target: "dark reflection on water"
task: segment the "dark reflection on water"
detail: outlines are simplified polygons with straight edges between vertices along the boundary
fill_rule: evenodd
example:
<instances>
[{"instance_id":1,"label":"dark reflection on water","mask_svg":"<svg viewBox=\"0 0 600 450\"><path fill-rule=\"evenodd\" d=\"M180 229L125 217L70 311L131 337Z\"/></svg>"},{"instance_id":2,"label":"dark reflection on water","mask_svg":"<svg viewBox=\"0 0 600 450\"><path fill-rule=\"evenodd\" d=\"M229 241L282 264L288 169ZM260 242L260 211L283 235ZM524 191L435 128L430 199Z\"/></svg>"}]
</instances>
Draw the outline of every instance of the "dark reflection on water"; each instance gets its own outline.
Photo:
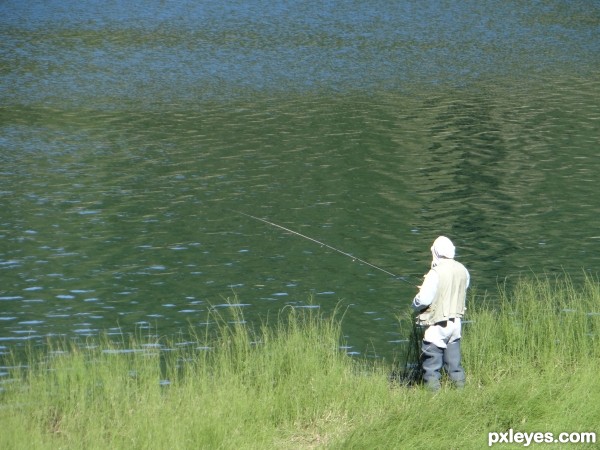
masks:
<instances>
[{"instance_id":1,"label":"dark reflection on water","mask_svg":"<svg viewBox=\"0 0 600 450\"><path fill-rule=\"evenodd\" d=\"M582 3L547 2L542 6L483 4L403 2L399 5L353 3L350 9L331 1L319 12L304 2L279 2L267 10L261 2L233 2L226 10L207 2L181 2L171 9L156 1L143 12L123 4L33 2L25 6L4 2L2 20L2 81L0 126L0 349L62 333L77 338L138 330L157 335L172 335L191 326L206 327L210 308L229 309L228 303L240 304L248 321L274 314L285 305L332 310L341 302L349 353L390 355L402 341L395 315L404 313L415 288L331 250L231 211L251 213L312 237L416 282L429 267L431 241L439 234L448 234L458 245L458 257L470 268L477 291L496 291L496 283L530 272L567 273L577 279L597 268L597 192L600 81L598 75L597 9L582 13Z\"/></svg>"},{"instance_id":2,"label":"dark reflection on water","mask_svg":"<svg viewBox=\"0 0 600 450\"><path fill-rule=\"evenodd\" d=\"M515 185L510 178L510 155L505 142L501 123L494 115L497 99L481 94L476 96L464 94L447 103L438 98L427 101L427 108L434 112L433 122L428 131L432 142L424 153L424 160L420 175L423 181L422 196L427 199L422 210L423 221L428 225L423 231L433 235L443 229L455 237L461 254L478 254L480 262L471 269L475 280L498 269L496 262L508 259L518 249L513 236L507 230L508 224L505 219L516 216L517 193L522 191L523 180L517 180ZM506 271L511 264L506 260L502 270Z\"/></svg>"}]
</instances>

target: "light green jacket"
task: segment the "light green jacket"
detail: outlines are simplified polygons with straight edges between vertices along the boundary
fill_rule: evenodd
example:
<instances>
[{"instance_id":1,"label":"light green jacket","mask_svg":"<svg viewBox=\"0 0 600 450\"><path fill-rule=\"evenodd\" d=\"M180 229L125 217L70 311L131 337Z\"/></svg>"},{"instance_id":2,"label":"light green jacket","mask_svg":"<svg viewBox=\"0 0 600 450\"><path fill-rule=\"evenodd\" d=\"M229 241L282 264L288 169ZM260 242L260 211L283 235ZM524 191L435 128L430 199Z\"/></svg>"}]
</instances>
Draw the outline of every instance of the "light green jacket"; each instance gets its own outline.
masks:
<instances>
[{"instance_id":1,"label":"light green jacket","mask_svg":"<svg viewBox=\"0 0 600 450\"><path fill-rule=\"evenodd\" d=\"M435 295L430 306L418 316L418 322L423 325L433 325L451 318L459 318L463 316L465 309L466 292L468 280L468 273L465 267L460 263L452 259L440 259L438 265L431 269L437 273L439 280Z\"/></svg>"}]
</instances>

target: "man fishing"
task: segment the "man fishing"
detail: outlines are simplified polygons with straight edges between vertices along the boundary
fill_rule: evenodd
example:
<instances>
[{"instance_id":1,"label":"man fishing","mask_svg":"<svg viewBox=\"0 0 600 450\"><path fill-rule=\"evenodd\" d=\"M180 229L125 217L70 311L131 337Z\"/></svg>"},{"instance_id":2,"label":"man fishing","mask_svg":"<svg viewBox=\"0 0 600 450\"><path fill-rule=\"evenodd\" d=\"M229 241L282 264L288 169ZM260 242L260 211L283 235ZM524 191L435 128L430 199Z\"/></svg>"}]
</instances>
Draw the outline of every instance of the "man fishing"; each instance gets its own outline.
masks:
<instances>
[{"instance_id":1,"label":"man fishing","mask_svg":"<svg viewBox=\"0 0 600 450\"><path fill-rule=\"evenodd\" d=\"M466 291L470 282L470 275L464 265L454 260L455 248L450 239L444 236L439 236L434 242L431 250L433 258L430 271L426 275L418 293L412 301L412 307L418 312L417 323L426 327L421 346L421 356L424 384L432 390L440 390L441 369L444 367L450 379L456 387L463 388L465 381L465 375L461 363L460 341L461 337L461 319L465 310Z\"/></svg>"}]
</instances>

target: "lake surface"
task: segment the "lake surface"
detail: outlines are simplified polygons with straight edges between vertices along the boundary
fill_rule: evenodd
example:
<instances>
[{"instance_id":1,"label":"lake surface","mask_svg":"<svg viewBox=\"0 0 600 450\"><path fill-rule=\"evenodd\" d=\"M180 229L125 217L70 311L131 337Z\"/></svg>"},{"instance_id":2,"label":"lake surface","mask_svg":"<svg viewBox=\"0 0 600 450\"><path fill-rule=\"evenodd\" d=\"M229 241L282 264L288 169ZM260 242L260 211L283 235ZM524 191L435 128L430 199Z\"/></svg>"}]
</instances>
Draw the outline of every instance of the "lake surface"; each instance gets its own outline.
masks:
<instances>
[{"instance_id":1,"label":"lake surface","mask_svg":"<svg viewBox=\"0 0 600 450\"><path fill-rule=\"evenodd\" d=\"M391 356L403 339L396 316L403 315L430 263L430 243L442 233L457 245L457 256L471 271L475 300L524 274L569 274L577 283L586 273L596 275L600 261L598 178L600 167L600 2L400 1L347 2L269 1L145 1L143 7L124 1L0 1L0 7L0 351L56 335L83 340L106 332L171 336L192 326L205 327L208 311L239 303L248 322L274 318L284 306L318 307L329 314L338 304L343 312L348 354ZM254 215L323 242L405 278L400 280L325 247L239 213Z\"/></svg>"}]
</instances>

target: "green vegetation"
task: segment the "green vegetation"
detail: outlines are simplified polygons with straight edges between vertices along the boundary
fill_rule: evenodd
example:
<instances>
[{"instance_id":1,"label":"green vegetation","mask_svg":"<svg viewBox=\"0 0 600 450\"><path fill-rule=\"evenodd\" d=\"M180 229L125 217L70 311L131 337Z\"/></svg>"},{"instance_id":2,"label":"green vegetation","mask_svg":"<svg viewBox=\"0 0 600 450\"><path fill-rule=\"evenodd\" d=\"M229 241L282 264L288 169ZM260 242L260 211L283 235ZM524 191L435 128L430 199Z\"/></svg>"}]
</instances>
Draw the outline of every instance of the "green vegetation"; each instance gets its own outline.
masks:
<instances>
[{"instance_id":1,"label":"green vegetation","mask_svg":"<svg viewBox=\"0 0 600 450\"><path fill-rule=\"evenodd\" d=\"M352 449L441 448L480 449L488 446L488 432L553 432L599 432L600 394L597 381L600 358L600 284L590 278L578 289L567 280L530 279L519 282L513 289L500 288L499 300L490 301L472 295L464 332L464 361L469 383L463 391L446 387L435 395L423 389L392 385L388 382L389 363L356 360L339 351L341 332L339 314L328 318L316 310L285 308L275 321L252 330L239 315L232 323L218 316L211 317L216 332L194 337L194 345L159 342L129 342L118 344L108 341L91 346L59 345L42 354L33 352L25 368L14 368L0 395L0 449L222 449L307 448ZM514 448L516 444L497 444L493 448ZM576 444L576 448L593 448L596 444Z\"/></svg>"}]
</instances>

